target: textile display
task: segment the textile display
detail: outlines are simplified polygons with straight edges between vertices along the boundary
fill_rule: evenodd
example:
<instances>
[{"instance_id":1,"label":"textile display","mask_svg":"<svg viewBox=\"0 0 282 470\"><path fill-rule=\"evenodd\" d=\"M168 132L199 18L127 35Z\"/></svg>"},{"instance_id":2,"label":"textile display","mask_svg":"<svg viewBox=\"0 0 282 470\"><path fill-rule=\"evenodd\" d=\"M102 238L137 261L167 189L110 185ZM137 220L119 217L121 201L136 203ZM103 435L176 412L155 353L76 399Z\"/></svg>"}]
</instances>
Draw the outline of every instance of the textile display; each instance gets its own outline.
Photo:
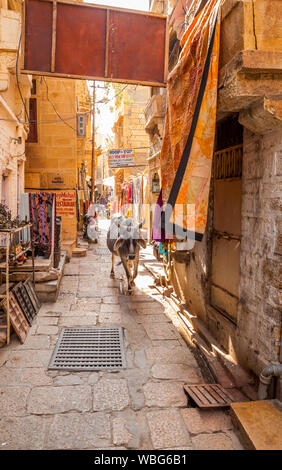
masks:
<instances>
[{"instance_id":1,"label":"textile display","mask_svg":"<svg viewBox=\"0 0 282 470\"><path fill-rule=\"evenodd\" d=\"M154 241L161 242L165 242L165 232L164 228L161 227L161 218L163 207L162 189L161 189L156 205L154 215L152 233L152 238Z\"/></svg>"},{"instance_id":2,"label":"textile display","mask_svg":"<svg viewBox=\"0 0 282 470\"><path fill-rule=\"evenodd\" d=\"M126 210L126 214L125 212L126 217L132 217L132 198L133 194L132 187L132 183L129 183L127 189L127 193Z\"/></svg>"},{"instance_id":3,"label":"textile display","mask_svg":"<svg viewBox=\"0 0 282 470\"><path fill-rule=\"evenodd\" d=\"M143 176L143 198L142 221L144 221L143 228L148 228L149 226L150 215L149 208L149 200L148 181L148 169L146 169L145 173Z\"/></svg>"},{"instance_id":4,"label":"textile display","mask_svg":"<svg viewBox=\"0 0 282 470\"><path fill-rule=\"evenodd\" d=\"M163 242L159 243L159 246L158 251L160 255L164 255L164 257L166 261L167 264L168 260L168 244L167 242L163 243L161 243Z\"/></svg>"},{"instance_id":5,"label":"textile display","mask_svg":"<svg viewBox=\"0 0 282 470\"><path fill-rule=\"evenodd\" d=\"M33 239L36 255L40 255L45 257L49 257L51 253L52 241L52 216L53 204L55 204L55 200L56 196L52 193L29 193L30 217L30 221L33 225Z\"/></svg>"},{"instance_id":6,"label":"textile display","mask_svg":"<svg viewBox=\"0 0 282 470\"><path fill-rule=\"evenodd\" d=\"M125 183L122 185L119 211L126 217L131 217L139 223L143 222L148 217L146 214L146 209L144 205L146 200L148 205L148 196L147 181L145 175L140 175L133 178L131 182Z\"/></svg>"},{"instance_id":7,"label":"textile display","mask_svg":"<svg viewBox=\"0 0 282 470\"><path fill-rule=\"evenodd\" d=\"M21 221L25 221L29 222L30 220L30 213L29 198L29 194L27 193L22 193L20 196L19 216ZM26 242L30 241L30 231L29 229L27 230L23 230L22 233L22 242Z\"/></svg>"},{"instance_id":8,"label":"textile display","mask_svg":"<svg viewBox=\"0 0 282 470\"><path fill-rule=\"evenodd\" d=\"M184 230L186 237L201 240L206 226L213 151L216 119L219 43L220 26L218 12L222 0L209 0L205 6L195 18L184 34L181 42L182 50L178 63L168 77L167 92L167 109L164 135L160 158L162 186L162 197L166 205L165 210L166 221L169 220L174 231L179 227Z\"/></svg>"},{"instance_id":9,"label":"textile display","mask_svg":"<svg viewBox=\"0 0 282 470\"><path fill-rule=\"evenodd\" d=\"M132 187L132 183L128 183L123 186L122 190L121 195L120 212L127 217L131 217L132 215L132 200L133 194Z\"/></svg>"},{"instance_id":10,"label":"textile display","mask_svg":"<svg viewBox=\"0 0 282 470\"><path fill-rule=\"evenodd\" d=\"M132 199L133 200L132 215L133 219L140 223L142 222L143 210L142 211L143 201L143 179L142 175L132 179L133 196Z\"/></svg>"},{"instance_id":11,"label":"textile display","mask_svg":"<svg viewBox=\"0 0 282 470\"><path fill-rule=\"evenodd\" d=\"M112 211L114 215L117 211L116 208L117 205L115 200L113 203L113 210Z\"/></svg>"},{"instance_id":12,"label":"textile display","mask_svg":"<svg viewBox=\"0 0 282 470\"><path fill-rule=\"evenodd\" d=\"M132 218L135 220L137 220L138 216L138 210L137 189L137 178L133 178L132 183Z\"/></svg>"}]
</instances>

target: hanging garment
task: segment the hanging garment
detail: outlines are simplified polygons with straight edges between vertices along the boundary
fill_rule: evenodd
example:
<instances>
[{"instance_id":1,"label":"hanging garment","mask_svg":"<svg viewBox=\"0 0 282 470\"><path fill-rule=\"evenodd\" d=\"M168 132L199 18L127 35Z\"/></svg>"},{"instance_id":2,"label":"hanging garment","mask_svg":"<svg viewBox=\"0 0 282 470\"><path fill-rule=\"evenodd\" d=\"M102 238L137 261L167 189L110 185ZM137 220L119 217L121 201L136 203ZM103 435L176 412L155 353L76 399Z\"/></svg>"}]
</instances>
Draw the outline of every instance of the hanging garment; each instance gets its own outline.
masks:
<instances>
[{"instance_id":1,"label":"hanging garment","mask_svg":"<svg viewBox=\"0 0 282 470\"><path fill-rule=\"evenodd\" d=\"M159 254L163 254L165 258L167 264L168 260L168 243L166 242L163 243L161 243L159 244L159 248L158 250Z\"/></svg>"},{"instance_id":2,"label":"hanging garment","mask_svg":"<svg viewBox=\"0 0 282 470\"><path fill-rule=\"evenodd\" d=\"M132 183L132 218L135 220L137 220L138 214L138 203L137 192L138 194L137 185L137 178L133 178Z\"/></svg>"},{"instance_id":3,"label":"hanging garment","mask_svg":"<svg viewBox=\"0 0 282 470\"><path fill-rule=\"evenodd\" d=\"M143 196L142 215L142 221L145 221L143 225L144 229L149 227L150 213L149 202L148 183L148 169L146 169L145 174L143 177Z\"/></svg>"},{"instance_id":4,"label":"hanging garment","mask_svg":"<svg viewBox=\"0 0 282 470\"><path fill-rule=\"evenodd\" d=\"M27 193L22 193L20 196L20 209L19 207L20 220L23 221L30 222L30 213L29 198L29 194ZM30 229L27 229L22 231L22 241L25 242L29 242L30 240Z\"/></svg>"},{"instance_id":5,"label":"hanging garment","mask_svg":"<svg viewBox=\"0 0 282 470\"><path fill-rule=\"evenodd\" d=\"M142 218L143 212L143 201L144 203L143 196L143 178L144 177L141 176L137 177L137 197L136 195L137 203L137 220L139 223L143 222L143 216Z\"/></svg>"},{"instance_id":6,"label":"hanging garment","mask_svg":"<svg viewBox=\"0 0 282 470\"><path fill-rule=\"evenodd\" d=\"M52 242L52 234L53 212L53 206L55 203L55 194L51 193L29 193L30 215L30 220L33 225L33 240L37 255L41 255L45 257L49 257L51 252ZM56 215L54 211L54 221ZM56 240L56 234L54 234L55 238Z\"/></svg>"},{"instance_id":7,"label":"hanging garment","mask_svg":"<svg viewBox=\"0 0 282 470\"><path fill-rule=\"evenodd\" d=\"M181 41L182 51L178 63L168 78L168 99L164 138L160 156L163 198L166 204L165 211L165 221L170 221L174 235L180 227L181 234L185 233L185 237L177 236L175 238L194 238L198 241L202 239L206 224L212 160L215 130L218 72L219 40L219 17L218 12L221 0L209 0L206 5L194 20L185 33Z\"/></svg>"},{"instance_id":8,"label":"hanging garment","mask_svg":"<svg viewBox=\"0 0 282 470\"><path fill-rule=\"evenodd\" d=\"M153 223L152 235L152 239L155 241L161 242L165 242L165 232L164 228L161 227L161 217L163 209L163 206L162 189L159 194L155 209Z\"/></svg>"},{"instance_id":9,"label":"hanging garment","mask_svg":"<svg viewBox=\"0 0 282 470\"><path fill-rule=\"evenodd\" d=\"M132 206L132 216L133 218L136 222L141 223L142 221L142 206L143 202L142 181L142 176L138 176L132 180L132 189L133 193L132 198L133 203Z\"/></svg>"},{"instance_id":10,"label":"hanging garment","mask_svg":"<svg viewBox=\"0 0 282 470\"><path fill-rule=\"evenodd\" d=\"M132 198L133 194L132 189L132 183L129 183L128 185L127 200L127 204L126 211L125 213L126 217L132 217Z\"/></svg>"}]
</instances>

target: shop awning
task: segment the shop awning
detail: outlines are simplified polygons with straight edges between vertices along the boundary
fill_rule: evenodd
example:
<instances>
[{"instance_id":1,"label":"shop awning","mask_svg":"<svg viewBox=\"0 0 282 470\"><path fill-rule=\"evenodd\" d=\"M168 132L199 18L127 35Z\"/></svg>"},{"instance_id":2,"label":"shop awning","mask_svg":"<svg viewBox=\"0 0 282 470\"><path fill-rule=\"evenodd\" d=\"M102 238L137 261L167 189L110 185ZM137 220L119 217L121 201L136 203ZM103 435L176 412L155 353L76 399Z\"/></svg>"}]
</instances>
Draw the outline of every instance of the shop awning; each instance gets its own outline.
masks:
<instances>
[{"instance_id":1,"label":"shop awning","mask_svg":"<svg viewBox=\"0 0 282 470\"><path fill-rule=\"evenodd\" d=\"M106 186L110 186L114 188L115 184L115 179L113 175L112 177L110 177L103 179L103 184Z\"/></svg>"}]
</instances>

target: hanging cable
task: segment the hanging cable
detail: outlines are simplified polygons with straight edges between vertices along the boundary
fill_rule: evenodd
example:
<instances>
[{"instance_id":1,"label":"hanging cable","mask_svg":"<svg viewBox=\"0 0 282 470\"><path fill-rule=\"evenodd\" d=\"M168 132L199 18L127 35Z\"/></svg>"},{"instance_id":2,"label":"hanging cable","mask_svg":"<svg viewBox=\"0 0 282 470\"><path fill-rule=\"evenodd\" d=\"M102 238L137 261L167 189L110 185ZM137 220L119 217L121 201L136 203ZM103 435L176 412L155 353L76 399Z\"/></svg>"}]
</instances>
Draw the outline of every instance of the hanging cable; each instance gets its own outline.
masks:
<instances>
[{"instance_id":1,"label":"hanging cable","mask_svg":"<svg viewBox=\"0 0 282 470\"><path fill-rule=\"evenodd\" d=\"M23 97L22 94L19 81L18 66L19 58L21 43L22 36L22 32L21 30L20 34L18 46L17 50L16 63L16 80L17 86L20 96L21 100L23 104L26 116L27 122L29 125L29 114L27 110L25 102ZM22 0L21 5L21 13L23 19L23 6L24 2Z\"/></svg>"},{"instance_id":2,"label":"hanging cable","mask_svg":"<svg viewBox=\"0 0 282 470\"><path fill-rule=\"evenodd\" d=\"M47 93L47 99L52 106L55 112L61 121L63 122L69 127L76 132L76 128L75 128L68 123L67 123L65 119L61 117L61 116L56 109L52 101L50 100L49 95L49 91L47 83L44 76L43 75L43 80L45 84Z\"/></svg>"},{"instance_id":3,"label":"hanging cable","mask_svg":"<svg viewBox=\"0 0 282 470\"><path fill-rule=\"evenodd\" d=\"M28 120L26 121L20 121L21 124L40 123L46 124L51 123L56 123L62 121L66 121L71 120L76 118L76 115L74 115L66 118L62 118L50 120L30 120L28 115ZM111 98L106 102L103 100L97 101L96 104L107 104L121 94L128 85L126 85L122 90ZM0 118L0 121L14 122L14 120L13 119L5 118ZM87 115L91 114L92 110L80 114ZM25 105L24 101L23 104Z\"/></svg>"}]
</instances>

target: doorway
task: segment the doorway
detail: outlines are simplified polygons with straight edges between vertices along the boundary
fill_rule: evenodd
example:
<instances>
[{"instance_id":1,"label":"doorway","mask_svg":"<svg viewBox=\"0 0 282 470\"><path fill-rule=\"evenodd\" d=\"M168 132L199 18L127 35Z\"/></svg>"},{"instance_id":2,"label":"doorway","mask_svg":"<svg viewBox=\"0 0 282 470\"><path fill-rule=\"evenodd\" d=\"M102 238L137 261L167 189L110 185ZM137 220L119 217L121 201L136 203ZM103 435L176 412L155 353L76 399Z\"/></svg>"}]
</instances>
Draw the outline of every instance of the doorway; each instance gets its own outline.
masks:
<instances>
[{"instance_id":1,"label":"doorway","mask_svg":"<svg viewBox=\"0 0 282 470\"><path fill-rule=\"evenodd\" d=\"M242 193L242 167L243 145L243 129L235 118L231 118L218 125L216 151L214 155L213 176L213 219L211 265L210 305L236 325L237 318L240 272L241 215Z\"/></svg>"},{"instance_id":2,"label":"doorway","mask_svg":"<svg viewBox=\"0 0 282 470\"><path fill-rule=\"evenodd\" d=\"M5 174L2 174L2 178L1 193L1 203L9 207L9 176Z\"/></svg>"}]
</instances>

